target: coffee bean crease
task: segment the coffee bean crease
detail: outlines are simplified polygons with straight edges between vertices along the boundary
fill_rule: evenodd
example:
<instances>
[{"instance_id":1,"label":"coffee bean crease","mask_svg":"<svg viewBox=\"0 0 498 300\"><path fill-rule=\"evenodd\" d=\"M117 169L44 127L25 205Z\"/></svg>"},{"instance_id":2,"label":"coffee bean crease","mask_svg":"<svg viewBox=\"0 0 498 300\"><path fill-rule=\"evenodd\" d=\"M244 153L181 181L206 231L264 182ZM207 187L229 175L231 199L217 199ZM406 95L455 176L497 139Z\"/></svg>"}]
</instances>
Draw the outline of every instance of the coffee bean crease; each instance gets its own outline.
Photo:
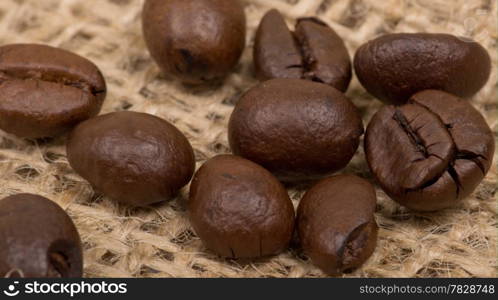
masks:
<instances>
[{"instance_id":1,"label":"coffee bean crease","mask_svg":"<svg viewBox=\"0 0 498 300\"><path fill-rule=\"evenodd\" d=\"M312 17L297 19L295 31L291 31L287 26L283 17L277 10L273 9L265 15L257 31L254 52L256 74L262 80L277 78L286 78L303 79L331 85L343 92L347 90L352 74L350 57L344 43L334 30L321 20Z\"/></svg>"},{"instance_id":2,"label":"coffee bean crease","mask_svg":"<svg viewBox=\"0 0 498 300\"><path fill-rule=\"evenodd\" d=\"M442 91L428 90L415 94L404 106L385 106L373 117L366 131L365 150L367 161L376 179L389 196L404 205L416 210L436 210L450 206L458 200L465 198L474 190L490 168L494 150L494 141L491 130L480 113L464 100Z\"/></svg>"}]
</instances>

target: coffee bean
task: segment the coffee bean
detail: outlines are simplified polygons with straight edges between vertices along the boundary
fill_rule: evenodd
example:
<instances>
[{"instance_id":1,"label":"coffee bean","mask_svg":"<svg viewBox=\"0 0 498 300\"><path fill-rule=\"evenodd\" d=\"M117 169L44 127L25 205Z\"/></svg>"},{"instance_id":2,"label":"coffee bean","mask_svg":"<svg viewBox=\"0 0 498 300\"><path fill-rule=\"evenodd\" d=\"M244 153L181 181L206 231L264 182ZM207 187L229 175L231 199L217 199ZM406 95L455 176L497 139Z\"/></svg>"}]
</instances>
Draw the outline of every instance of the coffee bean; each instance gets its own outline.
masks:
<instances>
[{"instance_id":1,"label":"coffee bean","mask_svg":"<svg viewBox=\"0 0 498 300\"><path fill-rule=\"evenodd\" d=\"M376 201L375 188L367 181L354 175L339 175L324 179L311 188L302 198L298 208L297 217L297 227L300 243L305 253L311 258L313 263L329 275L339 275L344 272L349 272L363 264L372 254L376 246L378 228L374 216Z\"/></svg>"},{"instance_id":2,"label":"coffee bean","mask_svg":"<svg viewBox=\"0 0 498 300\"><path fill-rule=\"evenodd\" d=\"M287 26L282 16L277 10L273 9L268 12L262 20L256 34L254 50L254 61L256 73L260 80L266 80L276 78L286 78L305 79L328 84L343 92L347 91L352 75L351 60L343 41L328 25L316 18L302 18L297 21L295 32L291 32Z\"/></svg>"},{"instance_id":3,"label":"coffee bean","mask_svg":"<svg viewBox=\"0 0 498 300\"><path fill-rule=\"evenodd\" d=\"M492 133L484 118L466 101L445 92L434 90L428 90L413 95L408 103L400 107L390 106L383 107L375 114L367 128L365 139L365 148L366 158L372 172L381 186L389 196L401 204L414 210L433 211L449 207L472 193L488 171L492 163L495 145Z\"/></svg>"},{"instance_id":4,"label":"coffee bean","mask_svg":"<svg viewBox=\"0 0 498 300\"><path fill-rule=\"evenodd\" d=\"M356 152L363 129L362 120L355 106L341 93L328 85L297 79L274 79L262 83L246 92L238 102L232 114L229 124L229 141L233 153L258 163L275 174L283 181L299 181L318 178L341 169L346 166Z\"/></svg>"},{"instance_id":5,"label":"coffee bean","mask_svg":"<svg viewBox=\"0 0 498 300\"><path fill-rule=\"evenodd\" d=\"M147 0L144 5L142 18L145 40L151 55L164 72L178 78L185 83L194 84L210 83L224 78L237 64L245 46L246 20L243 6L239 0Z\"/></svg>"},{"instance_id":6,"label":"coffee bean","mask_svg":"<svg viewBox=\"0 0 498 300\"><path fill-rule=\"evenodd\" d=\"M464 98L470 97L479 91L488 80L491 68L491 63L489 55L483 47L476 42L446 34L430 34L426 33L404 34L387 34L367 43L359 48L354 58L355 71L360 81L367 90L374 96L388 104L404 104L415 93L428 89L442 90Z\"/></svg>"},{"instance_id":7,"label":"coffee bean","mask_svg":"<svg viewBox=\"0 0 498 300\"><path fill-rule=\"evenodd\" d=\"M106 84L100 71L92 62L78 55L64 50L43 45L31 44L13 44L0 47L0 129L24 138L36 138L51 137L65 133L82 121L97 115L101 107L106 94Z\"/></svg>"},{"instance_id":8,"label":"coffee bean","mask_svg":"<svg viewBox=\"0 0 498 300\"><path fill-rule=\"evenodd\" d=\"M0 200L0 276L5 277L82 277L82 251L80 239L77 229L66 212L53 202L41 196L30 194L17 194Z\"/></svg>"},{"instance_id":9,"label":"coffee bean","mask_svg":"<svg viewBox=\"0 0 498 300\"><path fill-rule=\"evenodd\" d=\"M288 245L292 236L294 223L294 211L293 206L285 189L282 185L273 175L263 168L245 159L230 155L221 155L208 160L198 171L194 177L190 189L189 211L191 222L197 235L201 238L205 246L223 257L238 258L254 258L276 254L284 250Z\"/></svg>"},{"instance_id":10,"label":"coffee bean","mask_svg":"<svg viewBox=\"0 0 498 300\"><path fill-rule=\"evenodd\" d=\"M184 186L189 182L195 169L195 160L193 150L187 138L175 127L163 119L148 114L124 111L103 115L84 122L77 126L70 136L67 145L67 155L70 164L75 171L92 184L95 188L111 198L120 202L137 206L142 206L171 199Z\"/></svg>"}]
</instances>

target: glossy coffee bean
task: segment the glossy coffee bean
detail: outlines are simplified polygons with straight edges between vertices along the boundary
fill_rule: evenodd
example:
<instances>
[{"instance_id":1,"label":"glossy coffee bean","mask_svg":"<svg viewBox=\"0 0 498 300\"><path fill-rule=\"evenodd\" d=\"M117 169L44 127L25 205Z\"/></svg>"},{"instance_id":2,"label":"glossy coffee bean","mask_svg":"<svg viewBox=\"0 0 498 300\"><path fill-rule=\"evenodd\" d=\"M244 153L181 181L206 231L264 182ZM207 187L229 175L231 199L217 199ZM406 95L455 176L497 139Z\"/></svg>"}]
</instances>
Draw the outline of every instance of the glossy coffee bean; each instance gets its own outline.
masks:
<instances>
[{"instance_id":1,"label":"glossy coffee bean","mask_svg":"<svg viewBox=\"0 0 498 300\"><path fill-rule=\"evenodd\" d=\"M491 63L489 55L483 47L476 42L446 34L433 34L423 33L409 34L403 33L401 34L390 34L382 36L361 46L357 52L354 61L355 71L360 81L369 93L388 104L404 104L415 93L428 89L442 90L464 98L470 97L479 91L488 80L491 68Z\"/></svg>"},{"instance_id":2,"label":"glossy coffee bean","mask_svg":"<svg viewBox=\"0 0 498 300\"><path fill-rule=\"evenodd\" d=\"M70 136L67 145L67 154L70 165L80 175L91 183L93 187L109 197L123 203L138 206L144 206L157 202L169 200L184 186L189 182L195 169L195 160L193 150L187 138L175 127L163 119L148 114L133 112L116 112L96 117L77 126Z\"/></svg>"},{"instance_id":3,"label":"glossy coffee bean","mask_svg":"<svg viewBox=\"0 0 498 300\"><path fill-rule=\"evenodd\" d=\"M342 39L328 25L316 18L302 18L297 21L294 32L290 31L281 15L277 10L273 9L266 14L260 24L256 34L254 50L254 63L257 76L261 81L276 78L286 78L305 79L328 84L344 93L348 88L352 75L351 59Z\"/></svg>"},{"instance_id":4,"label":"glossy coffee bean","mask_svg":"<svg viewBox=\"0 0 498 300\"><path fill-rule=\"evenodd\" d=\"M41 196L30 194L17 194L0 200L0 276L5 277L82 277L83 259L80 239L77 229L66 212L53 202Z\"/></svg>"},{"instance_id":5,"label":"glossy coffee bean","mask_svg":"<svg viewBox=\"0 0 498 300\"><path fill-rule=\"evenodd\" d=\"M186 83L193 84L200 84L218 81L226 76L237 64L245 46L246 20L243 6L239 0L146 0L144 5L142 18L144 35L147 46L153 58L164 72L177 78Z\"/></svg>"},{"instance_id":6,"label":"glossy coffee bean","mask_svg":"<svg viewBox=\"0 0 498 300\"><path fill-rule=\"evenodd\" d=\"M434 90L428 90L415 94L403 107L385 106L376 113L367 128L365 139L365 153L370 168L380 185L389 196L401 204L414 210L433 211L449 207L471 194L487 173L492 163L495 146L492 132L481 114L466 101L445 92Z\"/></svg>"},{"instance_id":7,"label":"glossy coffee bean","mask_svg":"<svg viewBox=\"0 0 498 300\"><path fill-rule=\"evenodd\" d=\"M378 228L374 216L376 204L376 196L374 188L368 181L353 175L340 175L324 179L311 188L303 197L299 205L297 215L297 227L300 243L305 253L311 258L312 262L326 273L335 276L344 272L348 272L362 265L372 254L376 246Z\"/></svg>"},{"instance_id":8,"label":"glossy coffee bean","mask_svg":"<svg viewBox=\"0 0 498 300\"><path fill-rule=\"evenodd\" d=\"M340 170L346 166L356 152L363 129L362 120L355 106L341 93L328 85L297 79L274 79L262 83L246 92L238 102L231 116L229 124L229 141L233 153L254 161L272 172L283 181L302 181L319 178L333 172Z\"/></svg>"},{"instance_id":9,"label":"glossy coffee bean","mask_svg":"<svg viewBox=\"0 0 498 300\"><path fill-rule=\"evenodd\" d=\"M92 62L78 55L64 50L43 45L31 44L12 44L0 47L0 129L24 138L37 138L50 137L62 134L68 131L80 122L98 114L106 94L106 84L100 71Z\"/></svg>"},{"instance_id":10,"label":"glossy coffee bean","mask_svg":"<svg viewBox=\"0 0 498 300\"><path fill-rule=\"evenodd\" d=\"M293 206L285 189L279 181L270 173L260 166L240 157L229 155L221 155L208 160L198 171L194 177L190 189L190 197L188 205L192 226L207 248L224 257L237 258L254 258L276 254L286 249L292 236L295 216Z\"/></svg>"}]
</instances>

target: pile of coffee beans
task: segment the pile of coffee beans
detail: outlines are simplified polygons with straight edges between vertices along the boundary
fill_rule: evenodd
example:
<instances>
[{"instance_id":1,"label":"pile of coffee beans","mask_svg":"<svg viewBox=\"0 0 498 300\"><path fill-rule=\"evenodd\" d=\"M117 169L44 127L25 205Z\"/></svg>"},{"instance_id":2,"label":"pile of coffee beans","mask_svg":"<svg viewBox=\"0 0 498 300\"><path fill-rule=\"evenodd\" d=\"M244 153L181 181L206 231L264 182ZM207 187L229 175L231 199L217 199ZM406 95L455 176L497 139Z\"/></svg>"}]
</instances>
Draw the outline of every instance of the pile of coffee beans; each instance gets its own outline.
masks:
<instances>
[{"instance_id":1,"label":"pile of coffee beans","mask_svg":"<svg viewBox=\"0 0 498 300\"><path fill-rule=\"evenodd\" d=\"M196 173L194 151L186 136L170 123L153 115L137 112L118 112L97 116L106 95L104 76L93 63L73 53L44 45L20 44L0 46L0 129L23 138L45 138L70 133L67 138L67 157L71 167L97 191L125 205L144 206L172 199L191 180L188 209L192 226L206 248L223 257L251 259L278 254L295 244L325 273L335 277L363 265L375 250L378 228L375 218L376 192L371 182L354 175L330 175L346 167L358 149L364 129L361 113L345 95L352 77L352 61L343 41L325 22L313 17L299 19L292 31L278 10L270 10L263 18L255 35L254 56L254 73L262 82L247 91L236 104L228 125L228 138L233 155L220 155L207 160ZM491 167L495 147L493 135L483 116L466 99L479 91L489 78L491 65L488 53L479 43L445 34L386 34L360 47L354 58L354 70L366 90L385 103L368 124L364 141L366 160L377 183L392 199L413 210L433 211L451 207L472 193ZM223 80L237 65L246 42L246 21L243 6L239 0L146 0L142 16L144 37L150 53L163 72L188 85L212 85ZM0 200L0 276L82 277L82 252L79 234L68 215L58 206L42 196L19 194ZM298 205L297 214L283 183L313 183Z\"/></svg>"}]
</instances>

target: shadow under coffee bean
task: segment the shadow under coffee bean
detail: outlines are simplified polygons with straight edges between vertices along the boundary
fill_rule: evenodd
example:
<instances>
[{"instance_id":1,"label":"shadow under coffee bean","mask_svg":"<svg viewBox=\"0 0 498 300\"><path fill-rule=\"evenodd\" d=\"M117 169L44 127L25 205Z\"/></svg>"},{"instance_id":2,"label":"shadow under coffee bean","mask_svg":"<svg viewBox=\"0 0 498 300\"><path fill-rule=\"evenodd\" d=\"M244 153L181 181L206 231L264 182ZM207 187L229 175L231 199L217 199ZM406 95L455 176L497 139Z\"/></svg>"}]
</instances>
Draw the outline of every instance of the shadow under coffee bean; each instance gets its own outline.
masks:
<instances>
[{"instance_id":1,"label":"shadow under coffee bean","mask_svg":"<svg viewBox=\"0 0 498 300\"><path fill-rule=\"evenodd\" d=\"M452 206L472 193L484 177L492 164L495 146L494 138L491 130L482 115L467 101L442 91L428 90L415 94L403 107L385 106L376 113L367 128L365 138L365 151L367 161L374 176L387 194L402 205L415 210L426 211L434 211Z\"/></svg>"}]
</instances>

